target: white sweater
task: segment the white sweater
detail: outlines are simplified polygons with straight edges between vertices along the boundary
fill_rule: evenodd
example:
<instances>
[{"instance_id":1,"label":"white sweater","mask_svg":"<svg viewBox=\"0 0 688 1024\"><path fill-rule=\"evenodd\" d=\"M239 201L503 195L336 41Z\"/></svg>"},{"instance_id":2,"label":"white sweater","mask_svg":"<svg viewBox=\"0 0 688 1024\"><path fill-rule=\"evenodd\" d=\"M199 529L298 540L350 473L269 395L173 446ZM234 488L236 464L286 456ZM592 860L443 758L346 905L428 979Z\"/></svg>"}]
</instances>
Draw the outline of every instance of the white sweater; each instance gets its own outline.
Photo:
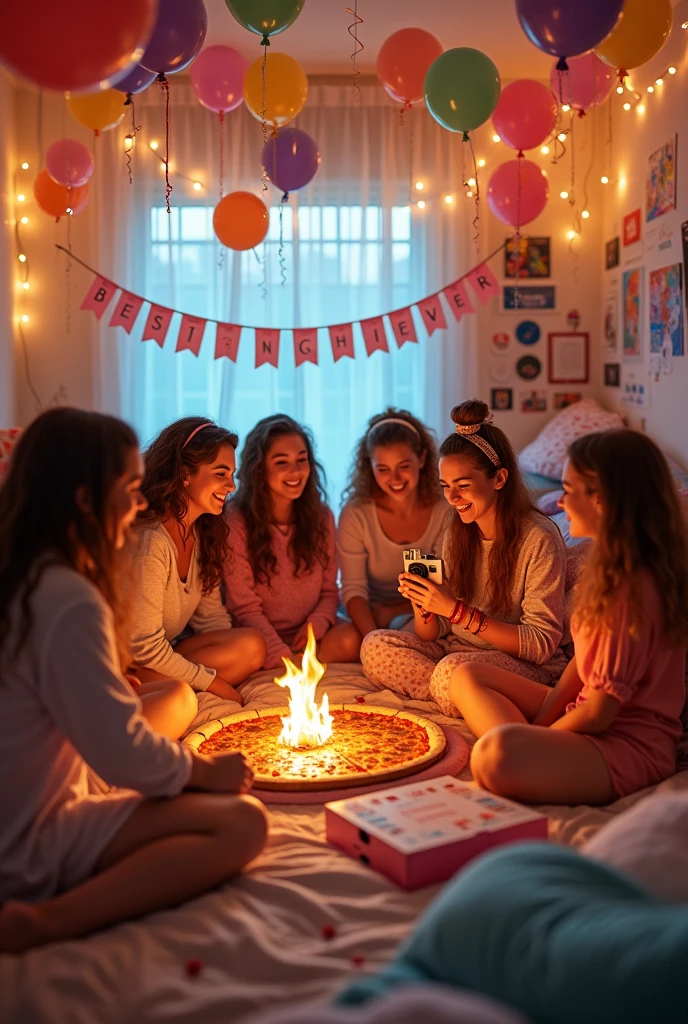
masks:
<instances>
[{"instance_id":1,"label":"white sweater","mask_svg":"<svg viewBox=\"0 0 688 1024\"><path fill-rule=\"evenodd\" d=\"M178 573L176 547L163 525L140 528L136 565L135 607L131 643L133 656L136 664L156 671L165 676L185 681L198 691L208 690L217 672L187 659L175 651L171 643L188 625L197 633L229 629L233 623L221 600L219 586L207 595L203 595L196 546L193 551L186 581L181 580Z\"/></svg>"}]
</instances>

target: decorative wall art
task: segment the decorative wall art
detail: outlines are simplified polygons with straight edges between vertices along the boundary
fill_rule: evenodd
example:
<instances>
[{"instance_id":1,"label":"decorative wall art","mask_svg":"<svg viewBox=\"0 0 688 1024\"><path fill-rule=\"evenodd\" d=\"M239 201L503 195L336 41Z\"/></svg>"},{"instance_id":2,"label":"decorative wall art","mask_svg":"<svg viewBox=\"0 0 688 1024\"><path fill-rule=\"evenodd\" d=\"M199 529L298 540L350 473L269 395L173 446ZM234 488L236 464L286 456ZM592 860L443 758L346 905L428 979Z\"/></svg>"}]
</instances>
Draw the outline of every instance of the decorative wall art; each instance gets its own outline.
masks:
<instances>
[{"instance_id":1,"label":"decorative wall art","mask_svg":"<svg viewBox=\"0 0 688 1024\"><path fill-rule=\"evenodd\" d=\"M550 250L550 237L539 237L519 236L518 259L516 252L516 239L514 235L506 240L504 277L509 278L529 279L536 278L548 278L551 273Z\"/></svg>"},{"instance_id":2,"label":"decorative wall art","mask_svg":"<svg viewBox=\"0 0 688 1024\"><path fill-rule=\"evenodd\" d=\"M581 400L583 396L581 392L566 392L564 393L555 393L553 397L553 410L561 410Z\"/></svg>"},{"instance_id":3,"label":"decorative wall art","mask_svg":"<svg viewBox=\"0 0 688 1024\"><path fill-rule=\"evenodd\" d=\"M682 265L678 263L650 272L649 278L650 340L650 353L661 353L666 342L672 356L684 356L684 346L682 280Z\"/></svg>"},{"instance_id":4,"label":"decorative wall art","mask_svg":"<svg viewBox=\"0 0 688 1024\"><path fill-rule=\"evenodd\" d=\"M549 383L589 383L589 337L588 333L561 332L548 334L549 362Z\"/></svg>"},{"instance_id":5,"label":"decorative wall art","mask_svg":"<svg viewBox=\"0 0 688 1024\"><path fill-rule=\"evenodd\" d=\"M646 182L646 222L650 222L675 209L676 205L676 170L677 136L673 136L661 147L651 154L648 161L648 170Z\"/></svg>"},{"instance_id":6,"label":"decorative wall art","mask_svg":"<svg viewBox=\"0 0 688 1024\"><path fill-rule=\"evenodd\" d=\"M504 285L502 289L502 307L504 311L520 310L541 311L556 311L556 285L534 285L530 284L518 285Z\"/></svg>"},{"instance_id":7,"label":"decorative wall art","mask_svg":"<svg viewBox=\"0 0 688 1024\"><path fill-rule=\"evenodd\" d=\"M616 352L618 348L619 333L618 316L618 297L616 292L607 295L604 300L603 315L603 335L607 352Z\"/></svg>"},{"instance_id":8,"label":"decorative wall art","mask_svg":"<svg viewBox=\"0 0 688 1024\"><path fill-rule=\"evenodd\" d=\"M491 389L491 409L497 411L505 411L513 409L513 392L511 388L499 388L495 389Z\"/></svg>"},{"instance_id":9,"label":"decorative wall art","mask_svg":"<svg viewBox=\"0 0 688 1024\"><path fill-rule=\"evenodd\" d=\"M619 238L617 235L616 237L605 243L605 269L608 270L615 268L619 265Z\"/></svg>"},{"instance_id":10,"label":"decorative wall art","mask_svg":"<svg viewBox=\"0 0 688 1024\"><path fill-rule=\"evenodd\" d=\"M525 380L532 380L537 378L540 374L542 370L542 366L540 361L536 356L528 355L520 358L516 365L516 371L519 377Z\"/></svg>"},{"instance_id":11,"label":"decorative wall art","mask_svg":"<svg viewBox=\"0 0 688 1024\"><path fill-rule=\"evenodd\" d=\"M641 344L642 268L637 267L624 272L622 276L623 341L623 353L625 359L641 358Z\"/></svg>"},{"instance_id":12,"label":"decorative wall art","mask_svg":"<svg viewBox=\"0 0 688 1024\"><path fill-rule=\"evenodd\" d=\"M521 412L543 412L547 410L547 393L543 390L531 390L530 392L520 392L520 408Z\"/></svg>"},{"instance_id":13,"label":"decorative wall art","mask_svg":"<svg viewBox=\"0 0 688 1024\"><path fill-rule=\"evenodd\" d=\"M623 217L623 245L628 246L639 242L641 238L641 212L639 208Z\"/></svg>"},{"instance_id":14,"label":"decorative wall art","mask_svg":"<svg viewBox=\"0 0 688 1024\"><path fill-rule=\"evenodd\" d=\"M516 337L520 344L527 346L535 345L540 339L541 335L541 330L538 324L531 320L524 320L518 324L515 331Z\"/></svg>"},{"instance_id":15,"label":"decorative wall art","mask_svg":"<svg viewBox=\"0 0 688 1024\"><path fill-rule=\"evenodd\" d=\"M608 387L620 387L620 363L608 363L604 365L604 384Z\"/></svg>"}]
</instances>

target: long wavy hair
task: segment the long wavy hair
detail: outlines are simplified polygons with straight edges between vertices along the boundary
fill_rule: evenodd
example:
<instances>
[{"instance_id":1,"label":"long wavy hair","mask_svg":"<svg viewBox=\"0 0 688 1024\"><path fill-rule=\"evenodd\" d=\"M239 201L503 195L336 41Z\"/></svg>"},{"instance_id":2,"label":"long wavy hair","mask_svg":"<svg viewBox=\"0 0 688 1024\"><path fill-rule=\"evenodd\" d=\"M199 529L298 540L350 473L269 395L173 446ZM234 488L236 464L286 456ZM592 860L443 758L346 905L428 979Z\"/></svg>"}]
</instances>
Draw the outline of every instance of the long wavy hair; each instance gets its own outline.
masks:
<instances>
[{"instance_id":1,"label":"long wavy hair","mask_svg":"<svg viewBox=\"0 0 688 1024\"><path fill-rule=\"evenodd\" d=\"M347 484L342 496L342 502L373 500L382 496L383 492L376 482L371 461L375 448L402 443L410 447L420 460L425 454L425 463L420 469L417 494L421 505L428 507L437 503L442 497L438 471L437 448L433 434L421 421L406 410L390 407L370 419L365 433L356 445L355 453ZM383 422L389 418L406 421L409 426L396 422Z\"/></svg>"},{"instance_id":2,"label":"long wavy hair","mask_svg":"<svg viewBox=\"0 0 688 1024\"><path fill-rule=\"evenodd\" d=\"M631 631L636 635L643 615L639 577L641 570L647 570L654 579L662 605L666 635L677 646L688 642L688 537L675 485L665 458L656 444L645 435L629 430L615 430L583 436L570 445L568 454L571 465L584 480L589 493L599 492L602 506L601 524L576 590L574 617L579 627L588 630L600 625L611 627L620 591L630 587L631 610Z\"/></svg>"},{"instance_id":3,"label":"long wavy hair","mask_svg":"<svg viewBox=\"0 0 688 1024\"><path fill-rule=\"evenodd\" d=\"M137 523L144 525L156 525L171 517L181 525L189 507L183 480L195 474L201 466L215 461L222 446L227 444L236 450L239 436L203 417L192 416L177 420L162 430L144 452L145 474L141 489L148 502L148 508L137 517ZM210 593L221 583L223 562L228 549L229 528L223 515L205 514L200 515L194 525L198 547L197 555L204 595ZM193 431L205 424L199 431L186 443Z\"/></svg>"},{"instance_id":4,"label":"long wavy hair","mask_svg":"<svg viewBox=\"0 0 688 1024\"><path fill-rule=\"evenodd\" d=\"M29 638L32 626L31 598L47 565L65 564L77 570L77 555L86 552L85 567L78 570L95 585L113 611L121 668L129 662L128 631L125 596L131 560L131 546L115 551L115 524L111 509L112 492L115 482L126 470L127 457L139 445L135 432L116 417L64 407L48 410L37 417L20 436L12 455L9 471L0 492L0 657L16 658ZM19 606L17 639L9 650L9 638L14 625L13 606L16 600Z\"/></svg>"},{"instance_id":5,"label":"long wavy hair","mask_svg":"<svg viewBox=\"0 0 688 1024\"><path fill-rule=\"evenodd\" d=\"M519 552L519 543L526 518L533 514L541 515L523 482L514 452L508 438L501 429L485 421L489 413L487 405L478 399L471 399L452 409L451 418L454 423L464 426L481 424L476 436L483 437L492 447L500 460L500 467L495 466L483 451L466 437L454 432L440 446L439 457L459 456L467 460L473 468L482 472L491 480L501 467L509 472L504 486L496 492L496 531L489 558L490 591L484 604L492 613L507 612L511 606L511 590ZM465 525L456 514L450 521L445 542L448 546L447 582L455 595L469 602L478 600L477 579L482 557L482 534L476 521Z\"/></svg>"},{"instance_id":6,"label":"long wavy hair","mask_svg":"<svg viewBox=\"0 0 688 1024\"><path fill-rule=\"evenodd\" d=\"M308 456L310 474L302 495L294 501L294 527L289 546L289 552L296 576L311 572L317 561L325 568L329 563L328 544L328 510L323 467L316 461L312 434L288 415L276 414L260 420L245 438L238 475L239 488L231 500L242 514L246 525L248 555L255 581L269 584L277 566L277 560L273 550L271 528L275 524L270 511L272 506L266 475L266 456L274 440L282 436L295 435L301 437Z\"/></svg>"}]
</instances>

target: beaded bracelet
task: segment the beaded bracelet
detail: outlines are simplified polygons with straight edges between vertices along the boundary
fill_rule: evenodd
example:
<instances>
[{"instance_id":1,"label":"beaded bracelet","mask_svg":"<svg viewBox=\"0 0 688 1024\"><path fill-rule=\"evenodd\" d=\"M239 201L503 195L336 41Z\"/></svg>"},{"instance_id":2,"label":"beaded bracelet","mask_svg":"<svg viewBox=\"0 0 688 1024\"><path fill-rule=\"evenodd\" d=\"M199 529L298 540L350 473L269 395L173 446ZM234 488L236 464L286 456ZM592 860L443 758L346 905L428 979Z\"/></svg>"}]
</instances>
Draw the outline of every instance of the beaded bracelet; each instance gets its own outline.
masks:
<instances>
[{"instance_id":1,"label":"beaded bracelet","mask_svg":"<svg viewBox=\"0 0 688 1024\"><path fill-rule=\"evenodd\" d=\"M464 628L470 632L470 627L478 611L477 607L472 607L470 616Z\"/></svg>"},{"instance_id":2,"label":"beaded bracelet","mask_svg":"<svg viewBox=\"0 0 688 1024\"><path fill-rule=\"evenodd\" d=\"M478 628L471 631L474 636L477 636L485 629L487 621L487 616L484 612L479 612Z\"/></svg>"}]
</instances>

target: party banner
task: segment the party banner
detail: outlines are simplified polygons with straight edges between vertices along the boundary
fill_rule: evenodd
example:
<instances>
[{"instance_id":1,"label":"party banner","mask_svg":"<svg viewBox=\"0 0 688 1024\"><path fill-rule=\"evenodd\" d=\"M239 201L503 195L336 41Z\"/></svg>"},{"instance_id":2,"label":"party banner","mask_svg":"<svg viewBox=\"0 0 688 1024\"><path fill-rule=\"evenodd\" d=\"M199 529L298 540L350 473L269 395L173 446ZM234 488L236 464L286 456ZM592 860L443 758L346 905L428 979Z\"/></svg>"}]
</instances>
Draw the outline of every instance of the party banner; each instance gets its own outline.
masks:
<instances>
[{"instance_id":1,"label":"party banner","mask_svg":"<svg viewBox=\"0 0 688 1024\"><path fill-rule=\"evenodd\" d=\"M468 274L468 281L475 293L479 301L483 306L487 304L492 297L498 297L500 292L499 283L493 272L485 263Z\"/></svg>"},{"instance_id":2,"label":"party banner","mask_svg":"<svg viewBox=\"0 0 688 1024\"><path fill-rule=\"evenodd\" d=\"M354 359L354 353L353 336L352 323L329 327L329 331L334 361L336 362L345 356Z\"/></svg>"},{"instance_id":3,"label":"party banner","mask_svg":"<svg viewBox=\"0 0 688 1024\"><path fill-rule=\"evenodd\" d=\"M475 312L469 296L463 279L460 279L442 290L458 323L460 322L464 315Z\"/></svg>"},{"instance_id":4,"label":"party banner","mask_svg":"<svg viewBox=\"0 0 688 1024\"><path fill-rule=\"evenodd\" d=\"M190 351L197 357L199 353L207 321L203 318L192 316L187 314L183 314L177 340L176 352L187 350Z\"/></svg>"},{"instance_id":5,"label":"party banner","mask_svg":"<svg viewBox=\"0 0 688 1024\"><path fill-rule=\"evenodd\" d=\"M416 304L420 313L429 337L432 335L436 329L447 329L447 325L445 316L438 293L434 295L422 300Z\"/></svg>"},{"instance_id":6,"label":"party banner","mask_svg":"<svg viewBox=\"0 0 688 1024\"><path fill-rule=\"evenodd\" d=\"M218 322L216 330L215 359L219 359L225 357L236 363L240 338L242 329L240 325Z\"/></svg>"},{"instance_id":7,"label":"party banner","mask_svg":"<svg viewBox=\"0 0 688 1024\"><path fill-rule=\"evenodd\" d=\"M144 301L144 299L129 292L122 291L112 316L109 322L109 326L119 326L123 327L127 334L130 334Z\"/></svg>"},{"instance_id":8,"label":"party banner","mask_svg":"<svg viewBox=\"0 0 688 1024\"><path fill-rule=\"evenodd\" d=\"M256 368L267 363L277 368L279 355L280 333L280 329L255 328L255 366Z\"/></svg>"},{"instance_id":9,"label":"party banner","mask_svg":"<svg viewBox=\"0 0 688 1024\"><path fill-rule=\"evenodd\" d=\"M388 352L389 350L383 319L382 316L361 321L360 323L367 355L370 357L374 351L381 351Z\"/></svg>"},{"instance_id":10,"label":"party banner","mask_svg":"<svg viewBox=\"0 0 688 1024\"><path fill-rule=\"evenodd\" d=\"M407 342L417 343L417 337L410 307L399 310L393 311L388 314L390 321L398 347L400 348Z\"/></svg>"},{"instance_id":11,"label":"party banner","mask_svg":"<svg viewBox=\"0 0 688 1024\"><path fill-rule=\"evenodd\" d=\"M142 336L142 341L153 340L162 348L164 344L171 319L175 311L158 305L151 305Z\"/></svg>"},{"instance_id":12,"label":"party banner","mask_svg":"<svg viewBox=\"0 0 688 1024\"><path fill-rule=\"evenodd\" d=\"M293 337L295 366L298 367L306 362L311 362L317 365L318 361L318 328L311 329L298 329L293 330Z\"/></svg>"},{"instance_id":13,"label":"party banner","mask_svg":"<svg viewBox=\"0 0 688 1024\"><path fill-rule=\"evenodd\" d=\"M107 307L117 291L117 285L98 275L93 282L80 308L83 310L92 311L98 320L101 319Z\"/></svg>"}]
</instances>

